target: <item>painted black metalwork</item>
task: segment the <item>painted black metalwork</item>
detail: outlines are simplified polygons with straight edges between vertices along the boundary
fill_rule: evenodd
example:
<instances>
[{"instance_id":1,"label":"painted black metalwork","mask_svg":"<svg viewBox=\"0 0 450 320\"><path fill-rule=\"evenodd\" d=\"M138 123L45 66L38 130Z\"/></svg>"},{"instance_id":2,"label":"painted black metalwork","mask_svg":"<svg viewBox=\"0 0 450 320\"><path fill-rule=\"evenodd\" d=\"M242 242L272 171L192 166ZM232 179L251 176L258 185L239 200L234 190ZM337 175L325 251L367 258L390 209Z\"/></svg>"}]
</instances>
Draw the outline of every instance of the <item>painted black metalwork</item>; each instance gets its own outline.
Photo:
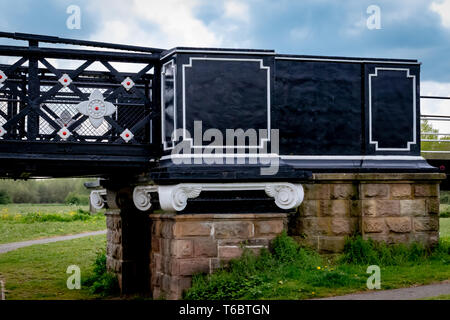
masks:
<instances>
[{"instance_id":1,"label":"painted black metalwork","mask_svg":"<svg viewBox=\"0 0 450 320\"><path fill-rule=\"evenodd\" d=\"M35 174L58 176L86 174L114 174L118 168L123 166L140 171L145 170L153 152L159 149L150 147L154 143L151 133L152 119L159 116L159 108L155 108L152 98L153 83L159 78L159 74L154 72L155 65L159 63L159 49L101 43L35 35L0 33L0 36L29 42L29 47L9 46L0 46L0 54L13 62L8 65L0 65L4 77L0 91L0 124L3 131L0 142L2 171L2 175L26 176ZM117 108L111 116L105 116L100 125L96 127L89 123L89 116L80 112L77 107L80 102L87 101L94 90L103 95L105 101L113 103ZM46 48L39 47L40 42L110 48L123 51L99 51L80 49ZM46 165L29 172L36 164L28 164L39 160L46 161ZM124 78L133 86L128 88L123 84ZM69 160L76 161L76 167L67 165ZM67 128L67 138L58 132ZM129 129L128 136L120 134ZM132 50L146 53L127 52Z\"/></svg>"},{"instance_id":2,"label":"painted black metalwork","mask_svg":"<svg viewBox=\"0 0 450 320\"><path fill-rule=\"evenodd\" d=\"M420 65L416 60L331 57L277 54L272 50L254 50L180 47L166 51L162 49L25 34L0 32L0 37L29 42L28 46L0 45L0 55L7 58L0 67L5 78L0 80L0 175L9 177L86 175L123 176L146 173L155 182L164 184L185 181L226 181L237 180L294 181L308 178L314 172L435 171L420 155ZM259 138L240 149L222 142L222 152L235 157L234 161L211 165L205 159L209 139L203 139L208 129L218 129L225 138L228 129L257 130ZM189 143L187 158L192 154L201 156L199 161L174 163L174 147L181 139ZM273 176L259 174L259 169L265 165L259 155L277 158L279 169ZM244 162L237 161L238 156L244 156L254 149L258 150L256 163L247 158ZM176 129L181 129L183 135L178 141L172 135ZM99 111L91 101L106 100ZM200 122L199 137L195 138L194 124ZM41 47L42 43L51 43L59 47ZM81 46L77 49L62 47L66 45ZM258 131L265 129L267 134L263 135ZM278 129L278 136L271 132Z\"/></svg>"}]
</instances>

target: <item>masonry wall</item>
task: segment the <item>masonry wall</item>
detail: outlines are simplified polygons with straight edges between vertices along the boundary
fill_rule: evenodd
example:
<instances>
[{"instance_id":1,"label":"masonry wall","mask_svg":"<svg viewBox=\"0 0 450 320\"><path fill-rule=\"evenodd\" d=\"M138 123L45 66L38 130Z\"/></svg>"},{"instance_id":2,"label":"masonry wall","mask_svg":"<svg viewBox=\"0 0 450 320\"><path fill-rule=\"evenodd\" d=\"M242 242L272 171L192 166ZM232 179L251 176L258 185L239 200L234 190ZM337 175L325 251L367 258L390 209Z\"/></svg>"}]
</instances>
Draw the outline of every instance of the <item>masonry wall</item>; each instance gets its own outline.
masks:
<instances>
[{"instance_id":1,"label":"masonry wall","mask_svg":"<svg viewBox=\"0 0 450 320\"><path fill-rule=\"evenodd\" d=\"M231 259L241 256L244 247L256 251L269 246L270 240L287 228L289 234L321 252L333 253L342 251L347 236L360 233L363 237L390 243L406 243L418 241L428 246L434 246L439 240L439 182L446 176L442 174L349 174L315 174L312 179L302 184L305 192L304 201L294 214L275 214L149 214L137 210L132 203L132 187L112 191L108 189L107 232L107 269L117 274L122 293L149 292L154 298L179 299L185 289L190 288L192 275L199 272L210 273Z\"/></svg>"},{"instance_id":2,"label":"masonry wall","mask_svg":"<svg viewBox=\"0 0 450 320\"><path fill-rule=\"evenodd\" d=\"M310 245L321 252L339 252L343 249L346 237L355 234L361 234L365 239L369 238L390 243L406 243L417 241L429 246L433 246L438 242L439 234L439 183L445 176L439 173L421 174L410 173L406 174L344 174L315 174L310 182L303 184L305 191L305 199L295 214L290 217L289 233L298 239Z\"/></svg>"},{"instance_id":3,"label":"masonry wall","mask_svg":"<svg viewBox=\"0 0 450 320\"><path fill-rule=\"evenodd\" d=\"M127 188L116 191L108 190L107 196L109 209L105 213L106 217L107 231L106 263L108 271L117 275L120 288L122 294L144 293L148 293L150 289L150 272L149 268L150 248L151 239L150 234L150 220L148 215L136 209L130 199L130 193L132 189Z\"/></svg>"},{"instance_id":4,"label":"masonry wall","mask_svg":"<svg viewBox=\"0 0 450 320\"><path fill-rule=\"evenodd\" d=\"M150 215L152 222L152 237L150 262L151 276L151 290L154 298L179 299L183 291L191 286L191 279L193 274L201 272L206 273L211 273L230 259L239 257L245 248L256 251L268 246L271 239L286 229L287 214L191 214L187 215L167 214L156 214Z\"/></svg>"}]
</instances>

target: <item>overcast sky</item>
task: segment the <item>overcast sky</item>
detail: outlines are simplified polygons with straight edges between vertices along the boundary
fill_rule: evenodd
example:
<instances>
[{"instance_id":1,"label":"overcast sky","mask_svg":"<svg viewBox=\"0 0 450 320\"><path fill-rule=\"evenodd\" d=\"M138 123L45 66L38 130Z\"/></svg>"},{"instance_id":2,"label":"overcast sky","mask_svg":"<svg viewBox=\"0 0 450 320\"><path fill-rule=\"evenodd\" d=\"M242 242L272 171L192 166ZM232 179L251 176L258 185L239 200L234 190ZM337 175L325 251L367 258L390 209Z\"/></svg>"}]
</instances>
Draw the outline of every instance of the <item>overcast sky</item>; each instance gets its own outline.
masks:
<instances>
[{"instance_id":1,"label":"overcast sky","mask_svg":"<svg viewBox=\"0 0 450 320\"><path fill-rule=\"evenodd\" d=\"M168 48L179 46L222 47L272 49L279 53L343 56L419 59L422 63L421 76L421 94L450 96L450 0L348 0L344 1L318 0L246 0L125 0L0 0L0 31L33 33L155 47ZM450 113L450 102L422 101L422 112L439 114ZM66 22L69 16L66 10L69 5L78 5L81 11L81 29L67 29ZM367 20L372 15L366 11L371 4L380 7L380 29L368 29ZM0 39L3 44L11 42Z\"/></svg>"}]
</instances>

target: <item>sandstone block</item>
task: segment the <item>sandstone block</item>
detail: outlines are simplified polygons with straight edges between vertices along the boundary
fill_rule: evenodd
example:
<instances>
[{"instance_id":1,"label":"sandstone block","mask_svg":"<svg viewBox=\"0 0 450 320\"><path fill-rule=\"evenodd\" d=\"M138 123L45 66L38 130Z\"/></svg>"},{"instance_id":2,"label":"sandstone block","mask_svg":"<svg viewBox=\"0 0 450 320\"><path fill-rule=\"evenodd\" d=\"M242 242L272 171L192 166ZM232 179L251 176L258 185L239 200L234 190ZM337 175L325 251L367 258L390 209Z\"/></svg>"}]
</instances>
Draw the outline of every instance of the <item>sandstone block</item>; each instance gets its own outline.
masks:
<instances>
[{"instance_id":1,"label":"sandstone block","mask_svg":"<svg viewBox=\"0 0 450 320\"><path fill-rule=\"evenodd\" d=\"M363 223L363 228L364 232L371 233L379 233L385 231L386 227L386 225L384 221L384 218L364 218Z\"/></svg>"},{"instance_id":2,"label":"sandstone block","mask_svg":"<svg viewBox=\"0 0 450 320\"><path fill-rule=\"evenodd\" d=\"M351 219L347 218L348 219L342 218L332 218L331 221L331 230L334 235L350 235L355 229L355 224L354 226L355 221Z\"/></svg>"},{"instance_id":3,"label":"sandstone block","mask_svg":"<svg viewBox=\"0 0 450 320\"><path fill-rule=\"evenodd\" d=\"M319 214L320 216L341 217L345 217L350 215L350 201L348 200L320 200L319 203L320 207Z\"/></svg>"},{"instance_id":4,"label":"sandstone block","mask_svg":"<svg viewBox=\"0 0 450 320\"><path fill-rule=\"evenodd\" d=\"M406 233L411 231L412 229L411 222L411 218L407 217L389 217L385 219L385 221L387 225L390 230L396 233Z\"/></svg>"},{"instance_id":5,"label":"sandstone block","mask_svg":"<svg viewBox=\"0 0 450 320\"><path fill-rule=\"evenodd\" d=\"M400 215L400 200L379 200L372 199L368 200L362 200L362 210L363 216L396 216Z\"/></svg>"},{"instance_id":6,"label":"sandstone block","mask_svg":"<svg viewBox=\"0 0 450 320\"><path fill-rule=\"evenodd\" d=\"M440 210L440 205L439 198L437 197L433 198L426 199L426 203L427 209L428 214L439 214Z\"/></svg>"},{"instance_id":7,"label":"sandstone block","mask_svg":"<svg viewBox=\"0 0 450 320\"><path fill-rule=\"evenodd\" d=\"M317 218L308 218L302 219L301 218L299 232L308 235L326 235L331 234L330 225L330 218L324 217L319 217Z\"/></svg>"},{"instance_id":8,"label":"sandstone block","mask_svg":"<svg viewBox=\"0 0 450 320\"><path fill-rule=\"evenodd\" d=\"M175 237L198 236L209 236L211 233L211 223L207 222L188 222L182 221L184 222L179 222L175 224L174 233Z\"/></svg>"},{"instance_id":9,"label":"sandstone block","mask_svg":"<svg viewBox=\"0 0 450 320\"><path fill-rule=\"evenodd\" d=\"M413 238L413 234L412 234L408 232L406 233L389 233L387 236L386 243L391 244L400 244L398 243L407 244L411 242L412 242Z\"/></svg>"},{"instance_id":10,"label":"sandstone block","mask_svg":"<svg viewBox=\"0 0 450 320\"><path fill-rule=\"evenodd\" d=\"M159 237L153 236L151 239L151 251L154 253L159 253L160 251L160 239Z\"/></svg>"},{"instance_id":11,"label":"sandstone block","mask_svg":"<svg viewBox=\"0 0 450 320\"><path fill-rule=\"evenodd\" d=\"M253 224L249 222L243 221L232 221L230 222L218 222L214 224L214 232L215 238L219 239L224 238L247 238L251 236L253 231Z\"/></svg>"},{"instance_id":12,"label":"sandstone block","mask_svg":"<svg viewBox=\"0 0 450 320\"><path fill-rule=\"evenodd\" d=\"M370 183L368 184L361 184L361 190L362 198L372 198L383 199L387 199L389 195L389 185L387 184L378 184Z\"/></svg>"},{"instance_id":13,"label":"sandstone block","mask_svg":"<svg viewBox=\"0 0 450 320\"><path fill-rule=\"evenodd\" d=\"M173 239L175 240L167 240L170 241L171 249L171 253L173 256L181 258L190 257L193 255L194 249L193 241L191 240L177 240Z\"/></svg>"},{"instance_id":14,"label":"sandstone block","mask_svg":"<svg viewBox=\"0 0 450 320\"><path fill-rule=\"evenodd\" d=\"M345 242L345 237L336 237L321 236L319 239L318 244L318 248L319 252L326 253L333 253L342 252Z\"/></svg>"},{"instance_id":15,"label":"sandstone block","mask_svg":"<svg viewBox=\"0 0 450 320\"><path fill-rule=\"evenodd\" d=\"M415 185L414 186L414 193L415 197L429 197L438 196L439 194L439 185L437 184L417 184Z\"/></svg>"},{"instance_id":16,"label":"sandstone block","mask_svg":"<svg viewBox=\"0 0 450 320\"><path fill-rule=\"evenodd\" d=\"M210 237L206 238L199 238L194 240L194 256L197 257L216 257L218 253L217 245L217 241L216 241Z\"/></svg>"},{"instance_id":17,"label":"sandstone block","mask_svg":"<svg viewBox=\"0 0 450 320\"><path fill-rule=\"evenodd\" d=\"M357 193L357 189L355 185L351 184L332 184L331 186L330 184L331 192L331 199L353 199L356 197Z\"/></svg>"},{"instance_id":18,"label":"sandstone block","mask_svg":"<svg viewBox=\"0 0 450 320\"><path fill-rule=\"evenodd\" d=\"M426 204L424 199L416 199L412 200L401 200L400 203L400 212L402 216L423 216L427 214L426 209Z\"/></svg>"},{"instance_id":19,"label":"sandstone block","mask_svg":"<svg viewBox=\"0 0 450 320\"><path fill-rule=\"evenodd\" d=\"M411 184L392 184L390 185L391 197L395 199L400 199L411 198L412 192Z\"/></svg>"},{"instance_id":20,"label":"sandstone block","mask_svg":"<svg viewBox=\"0 0 450 320\"><path fill-rule=\"evenodd\" d=\"M242 247L234 246L219 246L218 251L218 255L220 259L228 260L230 259L237 258L241 256L243 252L243 248Z\"/></svg>"},{"instance_id":21,"label":"sandstone block","mask_svg":"<svg viewBox=\"0 0 450 320\"><path fill-rule=\"evenodd\" d=\"M210 260L207 258L192 258L190 259L174 259L171 270L171 275L187 276L192 275L198 273L210 273Z\"/></svg>"},{"instance_id":22,"label":"sandstone block","mask_svg":"<svg viewBox=\"0 0 450 320\"><path fill-rule=\"evenodd\" d=\"M284 221L280 219L281 220L263 221L257 221L254 223L255 231L255 236L271 234L280 234L284 229Z\"/></svg>"},{"instance_id":23,"label":"sandstone block","mask_svg":"<svg viewBox=\"0 0 450 320\"><path fill-rule=\"evenodd\" d=\"M298 209L298 210L300 217L318 216L319 214L319 201L317 200L304 200Z\"/></svg>"},{"instance_id":24,"label":"sandstone block","mask_svg":"<svg viewBox=\"0 0 450 320\"><path fill-rule=\"evenodd\" d=\"M414 228L415 231L438 231L439 229L439 218L435 215L432 216L423 218L413 218Z\"/></svg>"},{"instance_id":25,"label":"sandstone block","mask_svg":"<svg viewBox=\"0 0 450 320\"><path fill-rule=\"evenodd\" d=\"M328 184L303 184L305 196L305 200L326 200L330 199L330 185Z\"/></svg>"}]
</instances>

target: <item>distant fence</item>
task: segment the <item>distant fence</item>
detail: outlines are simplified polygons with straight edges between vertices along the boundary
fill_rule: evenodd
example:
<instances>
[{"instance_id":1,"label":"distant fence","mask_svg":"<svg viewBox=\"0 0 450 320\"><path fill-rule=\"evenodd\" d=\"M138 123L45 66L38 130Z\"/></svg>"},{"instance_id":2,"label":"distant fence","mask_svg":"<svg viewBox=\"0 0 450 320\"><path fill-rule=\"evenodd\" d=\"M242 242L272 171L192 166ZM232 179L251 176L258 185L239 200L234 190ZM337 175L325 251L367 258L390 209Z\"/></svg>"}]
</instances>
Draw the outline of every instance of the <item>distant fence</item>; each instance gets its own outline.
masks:
<instances>
[{"instance_id":1,"label":"distant fence","mask_svg":"<svg viewBox=\"0 0 450 320\"><path fill-rule=\"evenodd\" d=\"M446 143L443 150L436 150L436 144L422 144L422 148L421 152L426 153L450 153L450 132L426 132L421 132L421 142L439 143L439 149L442 148L441 143ZM434 122L450 121L450 113L447 115L437 115L421 114L421 121L425 120L431 122L431 124ZM449 100L450 102L450 97L436 96L421 96L420 99L426 99ZM433 138L434 135L437 138Z\"/></svg>"}]
</instances>

